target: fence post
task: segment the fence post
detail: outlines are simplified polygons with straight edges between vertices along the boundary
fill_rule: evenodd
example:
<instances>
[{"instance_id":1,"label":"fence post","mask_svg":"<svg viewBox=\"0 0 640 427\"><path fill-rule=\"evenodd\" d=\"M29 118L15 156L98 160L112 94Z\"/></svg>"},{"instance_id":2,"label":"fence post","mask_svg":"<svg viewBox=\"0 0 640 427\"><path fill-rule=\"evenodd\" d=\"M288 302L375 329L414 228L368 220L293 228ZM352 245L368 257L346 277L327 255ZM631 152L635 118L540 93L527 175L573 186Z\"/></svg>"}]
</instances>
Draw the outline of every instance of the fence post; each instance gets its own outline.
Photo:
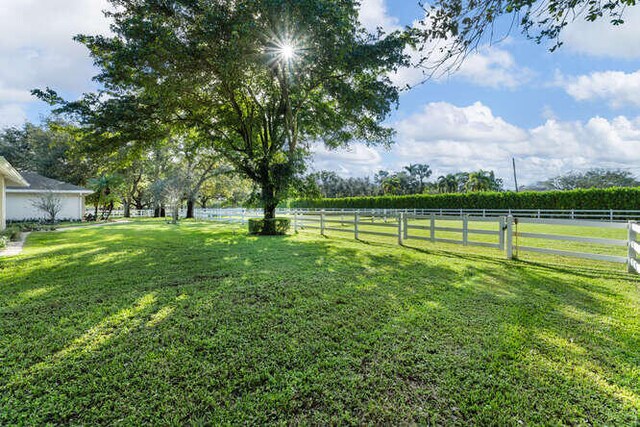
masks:
<instances>
[{"instance_id":1,"label":"fence post","mask_svg":"<svg viewBox=\"0 0 640 427\"><path fill-rule=\"evenodd\" d=\"M629 220L628 225L628 251L627 268L628 272L632 273L636 271L634 267L634 262L637 255L635 251L632 243L636 241L637 237L635 232L633 229L633 222Z\"/></svg>"},{"instance_id":2,"label":"fence post","mask_svg":"<svg viewBox=\"0 0 640 427\"><path fill-rule=\"evenodd\" d=\"M610 222L613 222L614 218L614 216L613 209L610 209Z\"/></svg>"},{"instance_id":3,"label":"fence post","mask_svg":"<svg viewBox=\"0 0 640 427\"><path fill-rule=\"evenodd\" d=\"M499 219L499 247L501 251L505 251L505 236L504 236L506 225L506 218L502 215Z\"/></svg>"},{"instance_id":4,"label":"fence post","mask_svg":"<svg viewBox=\"0 0 640 427\"><path fill-rule=\"evenodd\" d=\"M462 234L463 246L467 246L468 244L468 221L469 215L465 214L462 219L463 223L463 230Z\"/></svg>"},{"instance_id":5,"label":"fence post","mask_svg":"<svg viewBox=\"0 0 640 427\"><path fill-rule=\"evenodd\" d=\"M344 227L344 209L341 209L341 227Z\"/></svg>"},{"instance_id":6,"label":"fence post","mask_svg":"<svg viewBox=\"0 0 640 427\"><path fill-rule=\"evenodd\" d=\"M408 239L409 238L408 233L408 215L406 215L404 216L403 227L403 235L404 239Z\"/></svg>"},{"instance_id":7,"label":"fence post","mask_svg":"<svg viewBox=\"0 0 640 427\"><path fill-rule=\"evenodd\" d=\"M324 236L325 236L325 214L324 210L325 209L321 210L320 219L320 225L321 235Z\"/></svg>"},{"instance_id":8,"label":"fence post","mask_svg":"<svg viewBox=\"0 0 640 427\"><path fill-rule=\"evenodd\" d=\"M359 228L358 230L359 222L359 212L357 209L354 216L354 232L355 240L359 240Z\"/></svg>"},{"instance_id":9,"label":"fence post","mask_svg":"<svg viewBox=\"0 0 640 427\"><path fill-rule=\"evenodd\" d=\"M294 232L297 233L298 231L298 217L297 210L294 210L293 214L294 218Z\"/></svg>"},{"instance_id":10,"label":"fence post","mask_svg":"<svg viewBox=\"0 0 640 427\"><path fill-rule=\"evenodd\" d=\"M506 256L509 260L513 259L513 218L510 214L507 218L506 238Z\"/></svg>"},{"instance_id":11,"label":"fence post","mask_svg":"<svg viewBox=\"0 0 640 427\"><path fill-rule=\"evenodd\" d=\"M435 215L433 212L430 216L430 238L431 242L435 242Z\"/></svg>"},{"instance_id":12,"label":"fence post","mask_svg":"<svg viewBox=\"0 0 640 427\"><path fill-rule=\"evenodd\" d=\"M403 245L403 236L404 238L403 230L403 226L405 217L404 213L400 212L398 218L398 230L397 228L398 236L398 243L399 245Z\"/></svg>"},{"instance_id":13,"label":"fence post","mask_svg":"<svg viewBox=\"0 0 640 427\"><path fill-rule=\"evenodd\" d=\"M244 225L245 223L245 209L242 209L241 214L241 224Z\"/></svg>"}]
</instances>

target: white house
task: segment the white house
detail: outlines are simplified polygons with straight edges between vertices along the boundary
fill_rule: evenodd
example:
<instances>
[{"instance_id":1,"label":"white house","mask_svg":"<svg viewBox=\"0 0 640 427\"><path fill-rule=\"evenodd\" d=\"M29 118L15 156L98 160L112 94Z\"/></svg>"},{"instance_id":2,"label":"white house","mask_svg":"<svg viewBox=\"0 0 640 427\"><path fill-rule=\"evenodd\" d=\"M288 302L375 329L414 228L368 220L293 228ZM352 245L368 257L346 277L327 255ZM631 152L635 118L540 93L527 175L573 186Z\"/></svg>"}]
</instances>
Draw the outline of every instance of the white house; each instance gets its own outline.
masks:
<instances>
[{"instance_id":1,"label":"white house","mask_svg":"<svg viewBox=\"0 0 640 427\"><path fill-rule=\"evenodd\" d=\"M32 172L21 172L22 177L28 182L28 186L13 185L11 182L6 188L6 219L10 221L33 220L45 219L46 214L37 208L33 206L34 201L46 194L52 193L60 199L61 209L57 216L58 220L82 220L85 209L85 197L93 192L93 191L67 183L48 178Z\"/></svg>"},{"instance_id":2,"label":"white house","mask_svg":"<svg viewBox=\"0 0 640 427\"><path fill-rule=\"evenodd\" d=\"M6 216L7 206L6 187L11 186L14 188L20 188L27 187L29 184L11 165L4 157L0 156L0 230L6 229Z\"/></svg>"}]
</instances>

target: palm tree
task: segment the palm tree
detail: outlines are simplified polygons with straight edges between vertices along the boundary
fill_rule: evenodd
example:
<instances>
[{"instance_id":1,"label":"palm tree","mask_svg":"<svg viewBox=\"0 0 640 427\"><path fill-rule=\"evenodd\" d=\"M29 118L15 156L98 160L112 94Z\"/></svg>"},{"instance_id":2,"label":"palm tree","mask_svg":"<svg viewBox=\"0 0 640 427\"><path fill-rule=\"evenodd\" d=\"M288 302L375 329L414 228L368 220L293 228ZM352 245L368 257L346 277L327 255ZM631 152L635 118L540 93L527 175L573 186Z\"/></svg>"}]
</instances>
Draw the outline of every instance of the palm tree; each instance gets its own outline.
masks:
<instances>
[{"instance_id":1,"label":"palm tree","mask_svg":"<svg viewBox=\"0 0 640 427\"><path fill-rule=\"evenodd\" d=\"M429 165L425 164L411 164L404 168L409 174L412 179L412 183L414 192L421 193L423 192L425 184L425 180L431 176L432 172Z\"/></svg>"},{"instance_id":2,"label":"palm tree","mask_svg":"<svg viewBox=\"0 0 640 427\"><path fill-rule=\"evenodd\" d=\"M94 203L95 211L94 216L96 221L97 219L99 206L102 205L106 212L102 212L102 219L104 220L108 219L118 198L115 189L122 184L122 177L116 174L104 174L97 178L93 178L88 180L89 187L95 192L90 196Z\"/></svg>"},{"instance_id":3,"label":"palm tree","mask_svg":"<svg viewBox=\"0 0 640 427\"><path fill-rule=\"evenodd\" d=\"M448 174L445 176L439 176L437 180L437 184L436 184L438 192L443 193L455 193L459 191L459 177L455 174Z\"/></svg>"},{"instance_id":4,"label":"palm tree","mask_svg":"<svg viewBox=\"0 0 640 427\"><path fill-rule=\"evenodd\" d=\"M402 184L401 180L397 175L393 175L384 179L381 186L384 194L388 194L397 195L402 193Z\"/></svg>"},{"instance_id":5,"label":"palm tree","mask_svg":"<svg viewBox=\"0 0 640 427\"><path fill-rule=\"evenodd\" d=\"M480 171L473 172L468 175L468 178L465 184L465 189L472 192L477 191L500 191L502 187L502 179L496 179L493 171L478 170Z\"/></svg>"}]
</instances>

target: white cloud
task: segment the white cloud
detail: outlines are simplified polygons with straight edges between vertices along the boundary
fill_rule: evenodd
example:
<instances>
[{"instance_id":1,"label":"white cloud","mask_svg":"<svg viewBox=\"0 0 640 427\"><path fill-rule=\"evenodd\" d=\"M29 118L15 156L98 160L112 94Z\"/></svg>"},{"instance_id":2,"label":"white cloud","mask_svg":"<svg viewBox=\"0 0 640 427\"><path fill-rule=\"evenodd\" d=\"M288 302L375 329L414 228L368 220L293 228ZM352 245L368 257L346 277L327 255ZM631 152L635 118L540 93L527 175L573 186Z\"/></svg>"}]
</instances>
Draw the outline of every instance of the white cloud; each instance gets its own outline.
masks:
<instances>
[{"instance_id":1,"label":"white cloud","mask_svg":"<svg viewBox=\"0 0 640 427\"><path fill-rule=\"evenodd\" d=\"M640 161L640 117L633 119L622 116L609 120L601 117L593 117L585 122L579 121L565 122L549 119L537 127L527 129L516 126L493 114L491 109L479 102L462 108L444 102L426 104L423 110L394 124L397 131L397 142L388 154L374 153L372 148L354 164L342 160L342 154L336 152L321 168L336 170L345 175L371 175L378 169L397 169L410 163L426 163L432 166L435 176L462 170L491 169L504 179L507 186L513 186L511 166L511 158L516 157L520 184L529 184L567 171L594 167L625 168L637 168Z\"/></svg>"},{"instance_id":2,"label":"white cloud","mask_svg":"<svg viewBox=\"0 0 640 427\"><path fill-rule=\"evenodd\" d=\"M85 47L73 41L72 37L80 33L90 34L107 33L109 29L107 21L101 11L109 6L106 0L21 0L0 2L0 26L2 33L0 40L0 109L15 111L17 107L24 111L29 103L38 102L30 96L30 89L49 86L63 93L75 96L80 93L94 88L91 78L95 73L91 60ZM0 127L11 124L7 118L13 115L1 115L0 120Z\"/></svg>"},{"instance_id":3,"label":"white cloud","mask_svg":"<svg viewBox=\"0 0 640 427\"><path fill-rule=\"evenodd\" d=\"M0 103L0 126L20 126L26 121L27 117L26 113L22 105L16 104L4 104Z\"/></svg>"},{"instance_id":4,"label":"white cloud","mask_svg":"<svg viewBox=\"0 0 640 427\"><path fill-rule=\"evenodd\" d=\"M484 46L464 59L460 67L452 66L451 73L446 72L449 66L445 62L434 74L432 64L438 63L440 59L433 57L426 67L418 67L402 68L390 76L394 84L402 88L408 86L413 87L431 77L430 82L440 83L453 80L467 82L477 86L498 89L502 88L513 89L531 80L533 73L529 68L519 66L510 52L496 47ZM412 62L418 64L421 52L411 52Z\"/></svg>"},{"instance_id":5,"label":"white cloud","mask_svg":"<svg viewBox=\"0 0 640 427\"><path fill-rule=\"evenodd\" d=\"M405 142L418 142L427 137L430 141L487 142L499 142L511 141L524 138L524 132L515 126L509 124L499 117L495 117L489 108L478 102L470 106L461 108L445 102L428 103L422 111L398 122L395 126L401 139Z\"/></svg>"},{"instance_id":6,"label":"white cloud","mask_svg":"<svg viewBox=\"0 0 640 427\"><path fill-rule=\"evenodd\" d=\"M376 32L378 28L382 28L387 32L391 32L400 28L398 19L388 14L387 8L384 0L362 0L359 11L359 21L369 32L374 33Z\"/></svg>"},{"instance_id":7,"label":"white cloud","mask_svg":"<svg viewBox=\"0 0 640 427\"><path fill-rule=\"evenodd\" d=\"M479 86L495 88L507 88L512 89L525 83L531 79L533 72L527 68L518 66L512 54L506 50L495 47L485 46L465 59L461 67L453 76L460 78Z\"/></svg>"},{"instance_id":8,"label":"white cloud","mask_svg":"<svg viewBox=\"0 0 640 427\"><path fill-rule=\"evenodd\" d=\"M588 75L583 75L576 77L559 77L558 83L570 96L579 101L585 101L590 100L607 102L612 108L619 108L625 106L640 106L640 70L633 73L627 73L619 71L607 71L603 72L595 72Z\"/></svg>"},{"instance_id":9,"label":"white cloud","mask_svg":"<svg viewBox=\"0 0 640 427\"><path fill-rule=\"evenodd\" d=\"M507 88L512 89L528 81L532 74L531 70L518 66L512 54L506 50L491 46L484 46L468 56L459 68L449 61L449 65L445 64L432 76L431 67L435 64L444 61L444 54L440 53L447 50L443 43L433 41L421 51L407 49L408 55L412 58L411 63L418 64L425 52L430 52L430 58L425 67L405 67L390 75L394 84L401 88L414 86L422 82L428 77L434 77L432 80L441 82L449 78L463 80L479 86L495 88ZM381 27L386 33L401 29L398 18L390 16L384 0L362 0L359 12L359 20L367 30L372 33ZM443 76L441 70L446 71L449 66L455 69L451 75ZM412 26L422 26L430 24L413 21Z\"/></svg>"},{"instance_id":10,"label":"white cloud","mask_svg":"<svg viewBox=\"0 0 640 427\"><path fill-rule=\"evenodd\" d=\"M347 150L343 148L335 150L330 150L326 148L321 144L316 144L312 147L313 155L313 164L312 166L314 170L333 170L344 176L357 176L370 175L372 171L376 171L382 168L382 156L379 149L373 148L361 143L356 143L351 145Z\"/></svg>"},{"instance_id":11,"label":"white cloud","mask_svg":"<svg viewBox=\"0 0 640 427\"><path fill-rule=\"evenodd\" d=\"M594 22L587 22L581 17L567 26L563 31L561 37L564 43L564 48L576 52L593 56L630 59L640 58L640 42L640 9L636 7L628 7L624 15L625 24L614 27L606 16Z\"/></svg>"},{"instance_id":12,"label":"white cloud","mask_svg":"<svg viewBox=\"0 0 640 427\"><path fill-rule=\"evenodd\" d=\"M480 103L465 107L457 107L447 103L434 103L426 106L423 111L396 124L398 132L398 143L394 150L400 160L414 162L418 161L432 164L435 169L450 171L482 168L495 170L510 182L510 157L517 157L522 183L529 183L570 170L588 167L635 167L640 160L640 118L631 119L621 116L611 120L595 117L585 122L562 122L551 119L547 120L540 126L530 129L519 128L494 115L489 108Z\"/></svg>"}]
</instances>

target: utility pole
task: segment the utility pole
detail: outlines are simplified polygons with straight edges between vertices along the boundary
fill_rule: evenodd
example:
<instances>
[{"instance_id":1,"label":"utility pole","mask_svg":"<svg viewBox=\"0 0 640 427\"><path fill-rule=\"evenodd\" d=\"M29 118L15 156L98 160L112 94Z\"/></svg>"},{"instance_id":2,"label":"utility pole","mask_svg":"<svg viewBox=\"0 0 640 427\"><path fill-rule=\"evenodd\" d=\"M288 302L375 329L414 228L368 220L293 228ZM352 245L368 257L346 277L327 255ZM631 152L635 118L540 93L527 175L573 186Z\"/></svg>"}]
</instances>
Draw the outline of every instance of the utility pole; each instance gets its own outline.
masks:
<instances>
[{"instance_id":1,"label":"utility pole","mask_svg":"<svg viewBox=\"0 0 640 427\"><path fill-rule=\"evenodd\" d=\"M515 189L516 193L519 191L517 179L516 166L515 159L516 158L512 157L513 171L515 185Z\"/></svg>"}]
</instances>

